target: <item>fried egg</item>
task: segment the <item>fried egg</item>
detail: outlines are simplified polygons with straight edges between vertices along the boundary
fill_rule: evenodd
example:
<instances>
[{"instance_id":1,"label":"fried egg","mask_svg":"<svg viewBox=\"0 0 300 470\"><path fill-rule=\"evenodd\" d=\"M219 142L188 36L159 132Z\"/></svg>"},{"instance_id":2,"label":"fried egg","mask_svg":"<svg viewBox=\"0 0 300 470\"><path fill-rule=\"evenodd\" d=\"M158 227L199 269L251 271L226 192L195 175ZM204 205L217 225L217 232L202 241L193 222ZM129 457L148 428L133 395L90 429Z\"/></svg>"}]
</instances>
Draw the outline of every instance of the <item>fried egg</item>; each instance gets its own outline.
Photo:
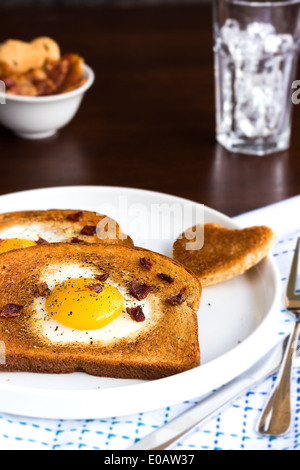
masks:
<instances>
[{"instance_id":1,"label":"fried egg","mask_svg":"<svg viewBox=\"0 0 300 470\"><path fill-rule=\"evenodd\" d=\"M73 235L74 236L73 230L66 230L62 231L59 227L55 228L48 228L42 224L35 224L25 225L21 224L19 225L15 225L11 227L3 228L2 229L0 225L0 238L2 242L7 239L21 240L25 240L35 242L39 239L39 237L51 243L56 242L62 242Z\"/></svg>"},{"instance_id":2,"label":"fried egg","mask_svg":"<svg viewBox=\"0 0 300 470\"><path fill-rule=\"evenodd\" d=\"M37 243L33 241L24 239L12 238L11 239L7 238L8 239L1 240L0 243L0 254L3 253L17 249L21 249L33 246L35 246Z\"/></svg>"},{"instance_id":3,"label":"fried egg","mask_svg":"<svg viewBox=\"0 0 300 470\"><path fill-rule=\"evenodd\" d=\"M148 299L138 301L129 295L126 287L114 282L109 278L104 282L98 282L95 276L100 273L92 269L72 264L66 264L57 266L51 266L41 274L39 282L46 282L50 293L47 297L40 296L34 299L32 307L34 313L31 317L31 326L38 338L54 343L66 344L83 343L92 344L96 342L112 342L118 339L132 337L151 325L154 318L153 310ZM131 318L126 309L138 306L142 308L146 319L142 322L137 322Z\"/></svg>"},{"instance_id":4,"label":"fried egg","mask_svg":"<svg viewBox=\"0 0 300 470\"><path fill-rule=\"evenodd\" d=\"M25 244L30 241L33 245L42 239L49 243L70 242L102 243L123 244L129 246L133 246L133 242L131 238L123 233L116 221L104 215L89 211L52 209L41 211L26 211L6 213L0 214L0 254L4 252L26 247L32 244Z\"/></svg>"},{"instance_id":5,"label":"fried egg","mask_svg":"<svg viewBox=\"0 0 300 470\"><path fill-rule=\"evenodd\" d=\"M50 243L58 242L62 242L66 240L66 232L62 233L58 230L47 230L44 226L40 225L31 225L30 227L22 225L18 225L2 230L0 228L0 254L6 252L18 249L22 249L33 246L37 245L38 241L41 239L45 240Z\"/></svg>"},{"instance_id":6,"label":"fried egg","mask_svg":"<svg viewBox=\"0 0 300 470\"><path fill-rule=\"evenodd\" d=\"M124 308L124 302L123 297L118 289L106 283L97 283L95 279L81 278L67 280L56 286L47 299L45 305L46 311L51 314L53 319L65 326L79 330L93 329L92 330L101 328L117 318Z\"/></svg>"}]
</instances>

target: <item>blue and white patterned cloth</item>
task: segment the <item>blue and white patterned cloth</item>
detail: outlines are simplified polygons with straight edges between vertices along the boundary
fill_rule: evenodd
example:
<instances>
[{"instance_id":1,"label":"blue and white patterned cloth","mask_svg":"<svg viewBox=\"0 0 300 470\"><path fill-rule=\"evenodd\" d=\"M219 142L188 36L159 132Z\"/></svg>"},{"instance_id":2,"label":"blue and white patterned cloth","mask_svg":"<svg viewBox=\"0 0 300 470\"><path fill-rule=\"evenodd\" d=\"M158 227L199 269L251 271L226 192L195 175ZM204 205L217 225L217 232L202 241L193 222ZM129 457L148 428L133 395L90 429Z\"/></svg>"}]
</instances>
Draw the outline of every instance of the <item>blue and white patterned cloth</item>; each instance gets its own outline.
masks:
<instances>
[{"instance_id":1,"label":"blue and white patterned cloth","mask_svg":"<svg viewBox=\"0 0 300 470\"><path fill-rule=\"evenodd\" d=\"M47 420L22 417L0 413L0 450L126 450L138 439L142 438L180 414L195 404L192 400L181 404L156 411L119 418L88 420ZM299 421L300 403L300 362L297 358L293 369L292 388L292 424L289 432L286 436L277 438L261 437L255 433L255 427L263 406L273 386L276 376L268 379L230 404L215 417L207 421L183 439L174 449L179 451L216 450L300 450L300 425ZM280 270L282 285L284 291L297 239L300 235L300 221L297 216L300 212L300 196L239 216L235 219L242 226L246 226L263 224L272 227L278 237L278 241L272 252ZM292 328L292 319L285 309L282 296L282 314L278 329L278 335L286 335Z\"/></svg>"}]
</instances>

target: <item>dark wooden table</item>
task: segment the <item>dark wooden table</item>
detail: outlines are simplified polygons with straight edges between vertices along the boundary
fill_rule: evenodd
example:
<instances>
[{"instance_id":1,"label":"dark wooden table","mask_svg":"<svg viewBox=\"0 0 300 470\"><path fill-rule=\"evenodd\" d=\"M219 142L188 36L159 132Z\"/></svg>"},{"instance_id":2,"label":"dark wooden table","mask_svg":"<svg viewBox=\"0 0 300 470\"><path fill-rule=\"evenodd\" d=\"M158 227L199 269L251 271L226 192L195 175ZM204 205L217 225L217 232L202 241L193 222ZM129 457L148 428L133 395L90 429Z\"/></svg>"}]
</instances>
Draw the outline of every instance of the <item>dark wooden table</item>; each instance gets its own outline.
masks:
<instances>
[{"instance_id":1,"label":"dark wooden table","mask_svg":"<svg viewBox=\"0 0 300 470\"><path fill-rule=\"evenodd\" d=\"M73 8L50 10L0 10L1 18L0 43L9 37L28 40L41 35L53 36L60 44L63 52L76 52L84 56L87 62L96 72L96 83L87 95L77 117L54 138L41 141L28 141L19 139L0 126L1 157L0 176L0 194L34 188L67 185L112 185L141 188L164 192L192 199L232 216L300 193L300 107L294 106L293 136L290 151L262 157L231 154L215 143L214 88L211 13L210 6L196 6L176 7L167 6L131 9Z\"/></svg>"}]
</instances>

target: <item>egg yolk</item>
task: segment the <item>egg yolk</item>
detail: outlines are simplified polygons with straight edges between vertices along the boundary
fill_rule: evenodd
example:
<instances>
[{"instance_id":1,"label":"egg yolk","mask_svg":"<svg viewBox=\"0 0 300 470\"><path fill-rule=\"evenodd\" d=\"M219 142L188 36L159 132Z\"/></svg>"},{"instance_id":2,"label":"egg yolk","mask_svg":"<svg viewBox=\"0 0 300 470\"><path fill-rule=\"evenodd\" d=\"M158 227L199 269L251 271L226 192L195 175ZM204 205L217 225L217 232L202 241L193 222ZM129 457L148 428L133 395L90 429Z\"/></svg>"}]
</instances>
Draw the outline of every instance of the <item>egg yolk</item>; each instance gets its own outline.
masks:
<instances>
[{"instance_id":1,"label":"egg yolk","mask_svg":"<svg viewBox=\"0 0 300 470\"><path fill-rule=\"evenodd\" d=\"M124 309L124 299L120 292L114 287L105 283L99 283L94 279L81 278L77 279L72 279L57 285L46 299L46 310L56 321L69 328L80 330L95 330L103 327L119 316ZM98 292L102 288L102 292Z\"/></svg>"},{"instance_id":2,"label":"egg yolk","mask_svg":"<svg viewBox=\"0 0 300 470\"><path fill-rule=\"evenodd\" d=\"M36 245L36 242L28 240L18 239L5 239L0 242L0 254L6 252L14 250L19 249L30 247Z\"/></svg>"}]
</instances>

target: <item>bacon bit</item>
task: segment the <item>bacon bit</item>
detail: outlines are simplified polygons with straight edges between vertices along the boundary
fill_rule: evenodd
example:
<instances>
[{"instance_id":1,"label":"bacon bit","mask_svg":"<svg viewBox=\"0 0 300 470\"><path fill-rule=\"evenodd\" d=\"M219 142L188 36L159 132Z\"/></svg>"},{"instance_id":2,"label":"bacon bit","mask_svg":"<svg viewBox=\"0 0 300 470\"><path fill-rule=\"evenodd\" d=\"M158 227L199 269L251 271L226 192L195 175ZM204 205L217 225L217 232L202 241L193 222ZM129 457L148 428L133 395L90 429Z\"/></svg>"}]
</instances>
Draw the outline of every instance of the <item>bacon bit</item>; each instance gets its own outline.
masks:
<instances>
[{"instance_id":1,"label":"bacon bit","mask_svg":"<svg viewBox=\"0 0 300 470\"><path fill-rule=\"evenodd\" d=\"M96 284L94 285L88 285L85 287L89 288L89 289L94 291L99 294L100 293L103 291L103 288L101 284Z\"/></svg>"},{"instance_id":2,"label":"bacon bit","mask_svg":"<svg viewBox=\"0 0 300 470\"><path fill-rule=\"evenodd\" d=\"M99 282L104 282L108 279L109 275L109 273L104 273L106 274L97 275L95 276L96 280L101 281Z\"/></svg>"},{"instance_id":3,"label":"bacon bit","mask_svg":"<svg viewBox=\"0 0 300 470\"><path fill-rule=\"evenodd\" d=\"M48 286L46 282L43 282L37 286L37 290L38 294L42 297L47 297L51 292L51 291Z\"/></svg>"},{"instance_id":4,"label":"bacon bit","mask_svg":"<svg viewBox=\"0 0 300 470\"><path fill-rule=\"evenodd\" d=\"M81 220L84 216L84 212L82 211L81 211L74 213L70 214L67 216L67 220L74 221L72 222L77 222Z\"/></svg>"},{"instance_id":5,"label":"bacon bit","mask_svg":"<svg viewBox=\"0 0 300 470\"><path fill-rule=\"evenodd\" d=\"M165 281L166 281L171 284L172 283L174 282L174 278L173 278L170 276L166 274L162 273L158 273L157 276L161 279Z\"/></svg>"},{"instance_id":6,"label":"bacon bit","mask_svg":"<svg viewBox=\"0 0 300 470\"><path fill-rule=\"evenodd\" d=\"M12 77L6 76L4 77L3 77L0 79L4 82L7 89L14 87L16 84Z\"/></svg>"},{"instance_id":7,"label":"bacon bit","mask_svg":"<svg viewBox=\"0 0 300 470\"><path fill-rule=\"evenodd\" d=\"M86 227L85 225L81 231L81 234L91 236L97 233L96 232L97 227L95 226L86 225Z\"/></svg>"},{"instance_id":8,"label":"bacon bit","mask_svg":"<svg viewBox=\"0 0 300 470\"><path fill-rule=\"evenodd\" d=\"M171 305L181 305L186 299L186 293L185 295L186 288L183 288L179 293L173 296L168 297L166 300L167 303Z\"/></svg>"},{"instance_id":9,"label":"bacon bit","mask_svg":"<svg viewBox=\"0 0 300 470\"><path fill-rule=\"evenodd\" d=\"M140 264L145 267L149 272L151 268L153 264L153 263L149 258L143 257L144 258L140 258Z\"/></svg>"},{"instance_id":10,"label":"bacon bit","mask_svg":"<svg viewBox=\"0 0 300 470\"><path fill-rule=\"evenodd\" d=\"M24 309L24 306L10 303L6 305L0 313L0 316L7 318L17 317L21 315Z\"/></svg>"},{"instance_id":11,"label":"bacon bit","mask_svg":"<svg viewBox=\"0 0 300 470\"><path fill-rule=\"evenodd\" d=\"M145 320L145 316L141 306L136 306L138 307L130 308L126 308L127 313L131 316L131 318L137 322L141 322Z\"/></svg>"},{"instance_id":12,"label":"bacon bit","mask_svg":"<svg viewBox=\"0 0 300 470\"><path fill-rule=\"evenodd\" d=\"M39 245L44 245L49 243L49 242L39 236L38 235L38 240L35 242Z\"/></svg>"},{"instance_id":13,"label":"bacon bit","mask_svg":"<svg viewBox=\"0 0 300 470\"><path fill-rule=\"evenodd\" d=\"M129 293L138 300L142 300L146 298L151 291L153 290L152 287L149 286L145 284L137 284L139 283L135 280L132 280L131 285L130 291Z\"/></svg>"},{"instance_id":14,"label":"bacon bit","mask_svg":"<svg viewBox=\"0 0 300 470\"><path fill-rule=\"evenodd\" d=\"M85 241L77 237L73 237L71 240L71 243L85 243Z\"/></svg>"}]
</instances>

